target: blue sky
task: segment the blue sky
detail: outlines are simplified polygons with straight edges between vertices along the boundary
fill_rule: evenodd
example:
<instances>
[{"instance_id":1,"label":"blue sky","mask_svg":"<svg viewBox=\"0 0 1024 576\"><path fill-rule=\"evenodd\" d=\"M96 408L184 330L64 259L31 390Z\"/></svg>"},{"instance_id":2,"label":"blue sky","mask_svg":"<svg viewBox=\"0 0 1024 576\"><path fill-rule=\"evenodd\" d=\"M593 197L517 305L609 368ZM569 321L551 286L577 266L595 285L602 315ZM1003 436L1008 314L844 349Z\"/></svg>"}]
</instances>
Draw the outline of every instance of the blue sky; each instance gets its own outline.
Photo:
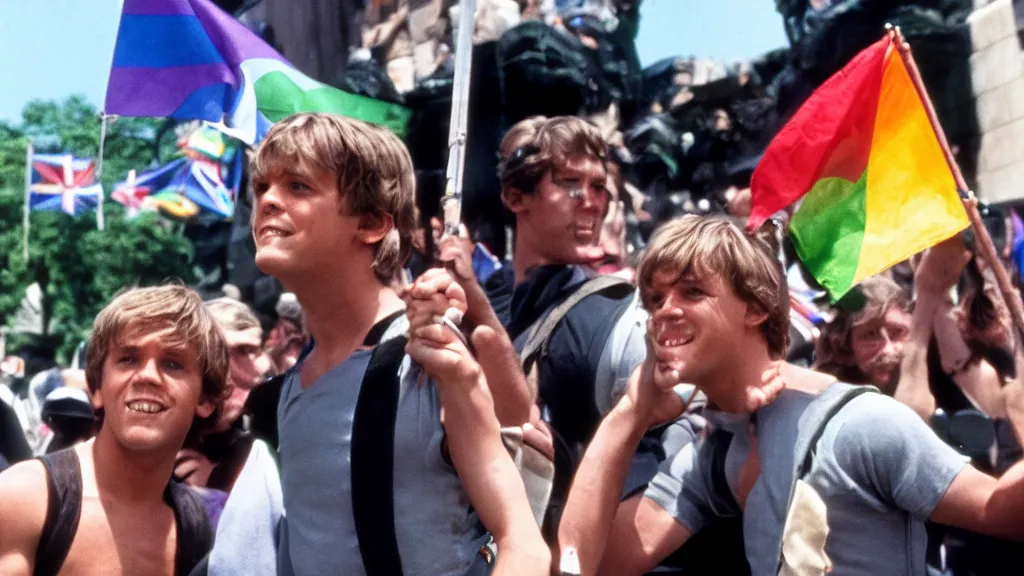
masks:
<instances>
[{"instance_id":1,"label":"blue sky","mask_svg":"<svg viewBox=\"0 0 1024 576\"><path fill-rule=\"evenodd\" d=\"M121 0L0 0L0 120L19 122L23 105L34 98L59 99L75 93L84 94L94 105L101 106L114 45ZM786 44L781 19L774 9L774 0L643 0L641 26L637 44L642 62L646 65L670 55L694 56L730 60L753 57Z\"/></svg>"}]
</instances>

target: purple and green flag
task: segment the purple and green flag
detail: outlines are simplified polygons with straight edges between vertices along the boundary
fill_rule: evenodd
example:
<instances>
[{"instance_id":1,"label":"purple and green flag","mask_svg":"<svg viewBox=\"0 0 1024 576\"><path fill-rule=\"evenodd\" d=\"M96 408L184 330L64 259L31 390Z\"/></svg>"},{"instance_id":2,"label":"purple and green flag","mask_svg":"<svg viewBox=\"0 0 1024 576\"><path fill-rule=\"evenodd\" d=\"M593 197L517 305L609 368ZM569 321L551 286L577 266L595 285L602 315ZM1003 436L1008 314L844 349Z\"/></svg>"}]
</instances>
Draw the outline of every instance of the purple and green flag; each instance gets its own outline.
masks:
<instances>
[{"instance_id":1,"label":"purple and green flag","mask_svg":"<svg viewBox=\"0 0 1024 576\"><path fill-rule=\"evenodd\" d=\"M105 113L126 116L167 117L186 120L204 120L226 127L231 134L249 144L259 142L273 123L297 112L326 112L350 117L385 126L400 136L404 135L411 112L403 106L345 92L312 79L300 72L254 33L207 0L124 0L123 8L105 102Z\"/></svg>"}]
</instances>

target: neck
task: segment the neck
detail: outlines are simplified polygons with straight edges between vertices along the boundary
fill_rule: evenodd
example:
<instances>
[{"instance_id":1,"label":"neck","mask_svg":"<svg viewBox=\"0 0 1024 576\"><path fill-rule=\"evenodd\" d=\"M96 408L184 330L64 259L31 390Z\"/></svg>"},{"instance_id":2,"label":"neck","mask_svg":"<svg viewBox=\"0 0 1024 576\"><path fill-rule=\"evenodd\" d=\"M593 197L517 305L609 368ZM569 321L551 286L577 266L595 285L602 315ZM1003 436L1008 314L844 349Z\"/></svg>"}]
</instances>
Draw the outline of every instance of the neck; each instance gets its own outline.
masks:
<instances>
[{"instance_id":1,"label":"neck","mask_svg":"<svg viewBox=\"0 0 1024 576\"><path fill-rule=\"evenodd\" d=\"M376 322L405 307L394 289L384 285L369 269L369 275L358 275L351 272L325 273L315 281L305 282L293 290L305 314L310 334L321 350L353 349L361 345L366 335Z\"/></svg>"},{"instance_id":2,"label":"neck","mask_svg":"<svg viewBox=\"0 0 1024 576\"><path fill-rule=\"evenodd\" d=\"M749 413L751 404L748 400L752 392L764 387L762 380L764 372L770 368L773 362L763 341L762 339L756 343L752 342L740 345L735 349L744 351L735 355L736 361L727 362L717 373L709 375L707 381L714 384L702 387L711 404L723 412L740 414Z\"/></svg>"},{"instance_id":3,"label":"neck","mask_svg":"<svg viewBox=\"0 0 1024 576\"><path fill-rule=\"evenodd\" d=\"M104 497L109 497L121 502L152 505L162 503L164 492L171 478L177 449L156 451L148 453L137 452L128 450L117 441L108 427L103 426L95 439L81 447L80 455L91 455L91 466L98 493Z\"/></svg>"},{"instance_id":4,"label":"neck","mask_svg":"<svg viewBox=\"0 0 1024 576\"><path fill-rule=\"evenodd\" d=\"M530 272L534 269L540 266L553 263L526 245L526 240L523 234L517 229L516 238L514 247L513 260L514 284L518 286L527 280Z\"/></svg>"}]
</instances>

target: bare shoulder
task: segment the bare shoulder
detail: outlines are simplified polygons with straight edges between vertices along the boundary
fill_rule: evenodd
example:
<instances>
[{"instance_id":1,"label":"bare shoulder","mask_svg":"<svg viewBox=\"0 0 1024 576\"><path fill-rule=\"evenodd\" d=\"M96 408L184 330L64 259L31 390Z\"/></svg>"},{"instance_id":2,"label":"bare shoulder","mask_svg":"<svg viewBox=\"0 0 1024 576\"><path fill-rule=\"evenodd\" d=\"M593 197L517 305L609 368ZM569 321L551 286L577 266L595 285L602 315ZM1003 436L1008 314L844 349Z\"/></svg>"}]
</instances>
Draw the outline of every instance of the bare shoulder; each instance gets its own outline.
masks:
<instances>
[{"instance_id":1,"label":"bare shoulder","mask_svg":"<svg viewBox=\"0 0 1024 576\"><path fill-rule=\"evenodd\" d=\"M41 530L45 518L48 501L47 473L43 464L38 460L33 459L18 463L0 474L0 508L3 512L4 519L9 520L14 513L31 517L38 516L40 520L39 526Z\"/></svg>"},{"instance_id":2,"label":"bare shoulder","mask_svg":"<svg viewBox=\"0 0 1024 576\"><path fill-rule=\"evenodd\" d=\"M780 372L785 382L786 389L795 390L816 396L822 393L833 384L838 381L835 377L821 372L787 363L782 363Z\"/></svg>"},{"instance_id":3,"label":"bare shoulder","mask_svg":"<svg viewBox=\"0 0 1024 576\"><path fill-rule=\"evenodd\" d=\"M33 562L40 535L44 527L48 503L47 473L42 463L37 460L29 460L15 465L0 474L0 532L0 574L31 574Z\"/></svg>"}]
</instances>

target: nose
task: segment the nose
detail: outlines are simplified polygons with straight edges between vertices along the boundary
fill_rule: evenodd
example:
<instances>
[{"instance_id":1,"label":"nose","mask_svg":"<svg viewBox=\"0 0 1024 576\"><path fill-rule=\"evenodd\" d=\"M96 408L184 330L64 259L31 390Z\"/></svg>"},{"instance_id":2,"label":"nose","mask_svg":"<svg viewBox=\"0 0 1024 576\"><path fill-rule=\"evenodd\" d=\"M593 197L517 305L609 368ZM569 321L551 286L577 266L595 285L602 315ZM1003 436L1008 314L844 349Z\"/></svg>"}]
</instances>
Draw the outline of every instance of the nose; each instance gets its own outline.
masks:
<instances>
[{"instance_id":1,"label":"nose","mask_svg":"<svg viewBox=\"0 0 1024 576\"><path fill-rule=\"evenodd\" d=\"M880 352L890 353L899 353L902 348L902 341L891 337L887 329L883 327L878 331L877 347Z\"/></svg>"},{"instance_id":2,"label":"nose","mask_svg":"<svg viewBox=\"0 0 1024 576\"><path fill-rule=\"evenodd\" d=\"M256 198L256 209L254 212L262 216L273 214L281 210L282 206L282 195L280 186L272 183L263 193Z\"/></svg>"},{"instance_id":3,"label":"nose","mask_svg":"<svg viewBox=\"0 0 1024 576\"><path fill-rule=\"evenodd\" d=\"M683 317L682 299L673 290L666 296L660 306L659 305L653 313L661 319L675 319Z\"/></svg>"},{"instance_id":4,"label":"nose","mask_svg":"<svg viewBox=\"0 0 1024 576\"><path fill-rule=\"evenodd\" d=\"M136 379L153 384L159 384L162 379L161 373L158 364L158 358L148 358L143 361L136 375Z\"/></svg>"},{"instance_id":5,"label":"nose","mask_svg":"<svg viewBox=\"0 0 1024 576\"><path fill-rule=\"evenodd\" d=\"M584 209L604 211L604 208L607 203L607 193L599 187L588 183L579 189L577 198L579 202L580 207Z\"/></svg>"},{"instance_id":6,"label":"nose","mask_svg":"<svg viewBox=\"0 0 1024 576\"><path fill-rule=\"evenodd\" d=\"M270 356L265 351L259 353L254 362L260 381L267 374L270 372L272 366Z\"/></svg>"}]
</instances>

